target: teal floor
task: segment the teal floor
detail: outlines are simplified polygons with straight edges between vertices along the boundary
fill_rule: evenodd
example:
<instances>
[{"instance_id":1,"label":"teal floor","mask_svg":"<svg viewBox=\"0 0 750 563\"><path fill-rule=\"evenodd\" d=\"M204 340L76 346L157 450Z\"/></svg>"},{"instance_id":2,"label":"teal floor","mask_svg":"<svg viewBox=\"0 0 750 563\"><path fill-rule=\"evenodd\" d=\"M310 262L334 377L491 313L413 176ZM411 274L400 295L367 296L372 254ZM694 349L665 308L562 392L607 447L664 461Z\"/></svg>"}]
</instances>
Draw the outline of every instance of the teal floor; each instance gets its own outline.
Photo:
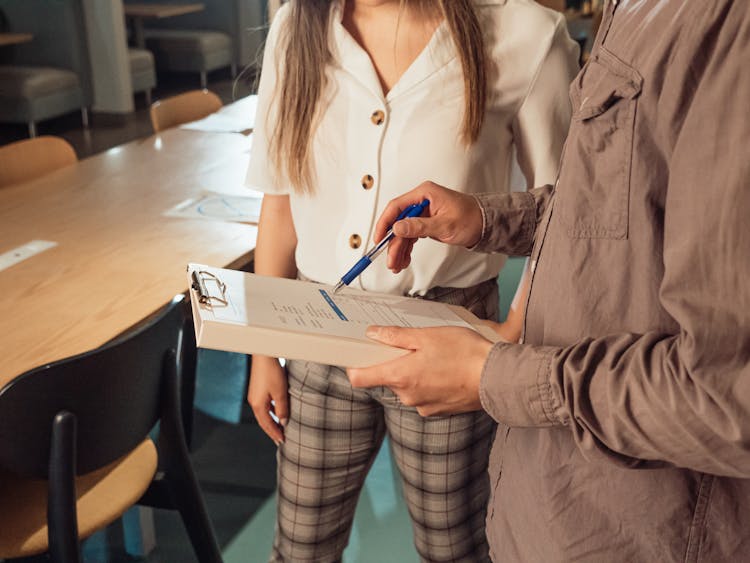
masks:
<instances>
[{"instance_id":1,"label":"teal floor","mask_svg":"<svg viewBox=\"0 0 750 563\"><path fill-rule=\"evenodd\" d=\"M406 563L420 561L412 542L411 525L401 494L401 488L394 473L389 449L385 443L368 476L358 506L349 544L344 554L344 561L362 563L402 562ZM265 563L271 550L276 504L272 495L225 548L223 554L226 563Z\"/></svg>"}]
</instances>

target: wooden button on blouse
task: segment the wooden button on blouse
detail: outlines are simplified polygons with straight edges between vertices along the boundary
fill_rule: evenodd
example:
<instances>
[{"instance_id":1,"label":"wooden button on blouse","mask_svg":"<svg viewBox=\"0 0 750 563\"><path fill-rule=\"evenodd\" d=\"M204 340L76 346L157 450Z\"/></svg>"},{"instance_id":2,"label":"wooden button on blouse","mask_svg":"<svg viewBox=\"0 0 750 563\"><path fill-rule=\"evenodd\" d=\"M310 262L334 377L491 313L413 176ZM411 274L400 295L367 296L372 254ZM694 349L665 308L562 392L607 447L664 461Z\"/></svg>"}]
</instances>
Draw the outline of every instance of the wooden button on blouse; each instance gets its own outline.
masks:
<instances>
[{"instance_id":1,"label":"wooden button on blouse","mask_svg":"<svg viewBox=\"0 0 750 563\"><path fill-rule=\"evenodd\" d=\"M377 110L372 113L371 118L372 123L376 125L380 125L384 123L385 119L385 115L383 111L381 110Z\"/></svg>"},{"instance_id":2,"label":"wooden button on blouse","mask_svg":"<svg viewBox=\"0 0 750 563\"><path fill-rule=\"evenodd\" d=\"M356 234L352 234L349 239L349 244L352 249L356 249L360 247L361 245L361 239L360 235Z\"/></svg>"},{"instance_id":3,"label":"wooden button on blouse","mask_svg":"<svg viewBox=\"0 0 750 563\"><path fill-rule=\"evenodd\" d=\"M372 188L374 184L374 177L368 174L362 177L361 183L362 187L366 190L368 190Z\"/></svg>"}]
</instances>

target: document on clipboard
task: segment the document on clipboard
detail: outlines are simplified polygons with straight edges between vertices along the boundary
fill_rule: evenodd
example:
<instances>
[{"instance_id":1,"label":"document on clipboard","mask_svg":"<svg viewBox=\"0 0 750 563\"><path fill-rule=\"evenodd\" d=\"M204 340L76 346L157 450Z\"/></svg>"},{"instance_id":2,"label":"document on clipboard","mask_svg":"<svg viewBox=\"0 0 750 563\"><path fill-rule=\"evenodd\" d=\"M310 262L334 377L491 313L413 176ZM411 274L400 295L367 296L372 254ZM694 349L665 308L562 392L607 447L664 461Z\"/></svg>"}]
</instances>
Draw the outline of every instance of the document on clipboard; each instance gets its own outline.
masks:
<instances>
[{"instance_id":1,"label":"document on clipboard","mask_svg":"<svg viewBox=\"0 0 750 563\"><path fill-rule=\"evenodd\" d=\"M331 287L311 282L261 276L239 271L216 268L191 263L187 268L197 347L310 361L347 367L362 367L376 364L404 355L407 351L370 340L365 334L366 328L373 324L407 327L426 327L449 326L467 328L478 332L492 341L498 341L497 335L472 313L462 307L413 298L374 293L348 288L334 294Z\"/></svg>"}]
</instances>

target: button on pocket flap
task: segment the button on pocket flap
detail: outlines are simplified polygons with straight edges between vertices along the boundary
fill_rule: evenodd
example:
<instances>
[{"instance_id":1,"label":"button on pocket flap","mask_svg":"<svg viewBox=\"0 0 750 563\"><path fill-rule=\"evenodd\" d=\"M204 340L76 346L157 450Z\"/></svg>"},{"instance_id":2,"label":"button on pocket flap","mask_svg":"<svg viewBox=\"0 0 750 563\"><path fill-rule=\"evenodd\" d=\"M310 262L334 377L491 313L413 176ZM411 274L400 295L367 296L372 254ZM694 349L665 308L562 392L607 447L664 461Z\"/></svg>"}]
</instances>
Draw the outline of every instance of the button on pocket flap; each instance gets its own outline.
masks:
<instances>
[{"instance_id":1,"label":"button on pocket flap","mask_svg":"<svg viewBox=\"0 0 750 563\"><path fill-rule=\"evenodd\" d=\"M588 63L586 71L576 81L577 91L574 119L584 121L602 114L619 100L624 99L632 99L639 95L641 91L643 80L639 73L605 49L601 47L599 51Z\"/></svg>"}]
</instances>

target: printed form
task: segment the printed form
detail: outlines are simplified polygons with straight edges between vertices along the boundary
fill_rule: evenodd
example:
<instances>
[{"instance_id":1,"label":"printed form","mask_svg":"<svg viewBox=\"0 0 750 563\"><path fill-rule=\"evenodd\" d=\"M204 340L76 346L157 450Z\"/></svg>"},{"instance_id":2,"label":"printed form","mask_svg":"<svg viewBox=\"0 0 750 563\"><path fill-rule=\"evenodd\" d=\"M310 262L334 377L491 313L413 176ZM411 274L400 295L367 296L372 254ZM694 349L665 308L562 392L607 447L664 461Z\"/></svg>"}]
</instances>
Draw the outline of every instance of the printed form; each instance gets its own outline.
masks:
<instances>
[{"instance_id":1,"label":"printed form","mask_svg":"<svg viewBox=\"0 0 750 563\"><path fill-rule=\"evenodd\" d=\"M297 332L320 334L360 339L365 337L365 331L368 325L385 325L405 327L425 327L452 326L474 329L470 325L443 304L412 298L369 293L347 288L334 295L331 287L308 282L259 276L245 275L239 288L233 280L226 280L229 306L212 308L215 318L227 322L234 322L268 328Z\"/></svg>"}]
</instances>

